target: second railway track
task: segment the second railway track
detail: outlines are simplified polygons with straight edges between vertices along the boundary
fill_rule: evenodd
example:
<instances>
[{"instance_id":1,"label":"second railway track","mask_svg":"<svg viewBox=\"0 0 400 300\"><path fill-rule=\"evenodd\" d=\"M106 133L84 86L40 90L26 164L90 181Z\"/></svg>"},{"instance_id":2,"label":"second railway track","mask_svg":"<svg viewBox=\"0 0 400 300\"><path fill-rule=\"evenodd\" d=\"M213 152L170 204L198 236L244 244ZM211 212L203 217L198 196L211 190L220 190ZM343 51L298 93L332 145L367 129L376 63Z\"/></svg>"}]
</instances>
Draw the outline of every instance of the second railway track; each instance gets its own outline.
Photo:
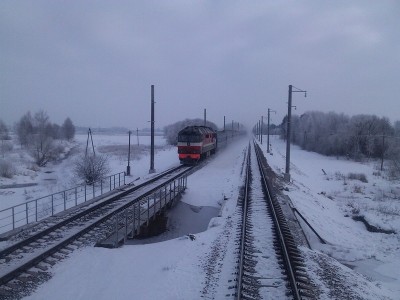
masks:
<instances>
[{"instance_id":1,"label":"second railway track","mask_svg":"<svg viewBox=\"0 0 400 300\"><path fill-rule=\"evenodd\" d=\"M0 299L18 299L25 294L21 289L26 283L37 281L43 271L47 270L46 264L51 265L75 249L71 245L94 244L109 233L113 225L107 223L114 215L155 190L160 186L175 179L192 170L194 168L180 166L169 170L140 185L133 187L127 187L118 192L116 196L110 197L105 201L97 202L73 210L69 213L53 217L46 221L22 232L13 237L13 241L0 251Z\"/></svg>"}]
</instances>

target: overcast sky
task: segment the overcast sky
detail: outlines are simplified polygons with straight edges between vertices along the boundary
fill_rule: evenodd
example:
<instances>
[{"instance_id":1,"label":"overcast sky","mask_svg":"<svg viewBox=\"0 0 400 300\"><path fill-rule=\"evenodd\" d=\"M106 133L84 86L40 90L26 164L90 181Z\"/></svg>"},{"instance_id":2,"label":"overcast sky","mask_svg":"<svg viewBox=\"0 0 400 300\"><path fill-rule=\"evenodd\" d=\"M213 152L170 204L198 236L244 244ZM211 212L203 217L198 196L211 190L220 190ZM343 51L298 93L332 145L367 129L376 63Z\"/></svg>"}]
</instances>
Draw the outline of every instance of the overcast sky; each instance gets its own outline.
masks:
<instances>
[{"instance_id":1,"label":"overcast sky","mask_svg":"<svg viewBox=\"0 0 400 300\"><path fill-rule=\"evenodd\" d=\"M278 112L272 118L272 123L280 123L287 110L288 84L308 91L307 99L298 93L293 95L293 103L298 109L292 113L299 114L311 110L342 112L349 115L368 114L388 117L392 122L400 119L400 0L322 1L318 0L300 1L187 1L29 1L1 0L0 8L0 119L11 125L28 111L46 110L52 122L60 124L69 116L75 125L97 127L120 126L131 128L149 127L150 113L150 85L155 84L156 112L156 128L187 118L203 118L203 109L207 108L207 119L222 127L224 115L228 124L233 120L252 126L270 108Z\"/></svg>"}]
</instances>

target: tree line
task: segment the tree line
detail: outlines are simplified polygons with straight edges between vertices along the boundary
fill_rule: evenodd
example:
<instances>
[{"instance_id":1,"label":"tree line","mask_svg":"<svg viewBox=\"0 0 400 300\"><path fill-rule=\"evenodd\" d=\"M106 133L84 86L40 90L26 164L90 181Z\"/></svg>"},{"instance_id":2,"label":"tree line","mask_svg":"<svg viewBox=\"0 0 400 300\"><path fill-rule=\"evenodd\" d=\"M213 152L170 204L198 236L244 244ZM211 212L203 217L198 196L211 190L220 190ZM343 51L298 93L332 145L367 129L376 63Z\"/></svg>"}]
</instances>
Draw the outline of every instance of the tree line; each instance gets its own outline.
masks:
<instances>
[{"instance_id":1,"label":"tree line","mask_svg":"<svg viewBox=\"0 0 400 300\"><path fill-rule=\"evenodd\" d=\"M61 126L55 123L50 122L50 118L45 111L41 110L32 115L29 111L23 115L15 125L15 132L22 147L26 148L33 158L38 166L45 166L48 162L57 158L60 153L64 150L60 144L55 143L56 140L72 140L75 135L75 127L70 118L66 118L64 122ZM10 138L7 126L0 119L0 136L2 140L8 140Z\"/></svg>"},{"instance_id":2,"label":"tree line","mask_svg":"<svg viewBox=\"0 0 400 300\"><path fill-rule=\"evenodd\" d=\"M291 132L292 130L291 141L305 150L312 151L325 155L332 156L345 156L352 159L357 160L372 158L378 158L390 161L389 167L392 175L400 175L400 121L395 122L393 126L388 119L384 117L380 118L374 115L361 115L349 116L332 112L327 113L315 111L305 112L302 116L294 115L292 117ZM287 116L285 116L281 124L281 138L286 139Z\"/></svg>"}]
</instances>

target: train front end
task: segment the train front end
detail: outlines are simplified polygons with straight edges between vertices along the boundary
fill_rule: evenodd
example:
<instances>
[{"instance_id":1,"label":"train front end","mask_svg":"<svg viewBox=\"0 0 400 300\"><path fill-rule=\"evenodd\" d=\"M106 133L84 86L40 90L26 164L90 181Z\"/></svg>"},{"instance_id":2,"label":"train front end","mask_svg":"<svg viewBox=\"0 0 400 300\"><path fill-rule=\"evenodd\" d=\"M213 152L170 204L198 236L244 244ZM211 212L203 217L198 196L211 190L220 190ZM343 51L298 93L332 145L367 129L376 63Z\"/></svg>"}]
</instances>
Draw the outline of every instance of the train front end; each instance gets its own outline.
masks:
<instances>
[{"instance_id":1,"label":"train front end","mask_svg":"<svg viewBox=\"0 0 400 300\"><path fill-rule=\"evenodd\" d=\"M178 134L178 151L179 159L182 164L195 164L202 158L209 155L215 151L216 145L216 136L215 131L208 127L202 126L189 126L181 130Z\"/></svg>"}]
</instances>

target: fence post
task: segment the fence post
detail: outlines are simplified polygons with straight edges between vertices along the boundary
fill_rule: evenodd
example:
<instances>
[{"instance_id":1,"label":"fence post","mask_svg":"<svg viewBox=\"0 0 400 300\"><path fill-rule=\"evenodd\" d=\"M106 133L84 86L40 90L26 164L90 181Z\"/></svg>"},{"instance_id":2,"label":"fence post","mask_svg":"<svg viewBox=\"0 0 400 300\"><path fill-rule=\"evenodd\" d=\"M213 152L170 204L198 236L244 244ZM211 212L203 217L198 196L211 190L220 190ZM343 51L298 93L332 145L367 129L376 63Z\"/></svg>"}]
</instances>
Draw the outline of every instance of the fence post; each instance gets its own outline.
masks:
<instances>
[{"instance_id":1,"label":"fence post","mask_svg":"<svg viewBox=\"0 0 400 300\"><path fill-rule=\"evenodd\" d=\"M116 240L115 245L118 245L118 213L115 214L116 218L115 226L116 234Z\"/></svg>"},{"instance_id":2,"label":"fence post","mask_svg":"<svg viewBox=\"0 0 400 300\"><path fill-rule=\"evenodd\" d=\"M162 189L161 187L159 191L159 196L160 208L160 212L161 214L162 206Z\"/></svg>"},{"instance_id":3,"label":"fence post","mask_svg":"<svg viewBox=\"0 0 400 300\"><path fill-rule=\"evenodd\" d=\"M15 220L14 211L14 207L12 207L12 216L13 230L15 229Z\"/></svg>"},{"instance_id":4,"label":"fence post","mask_svg":"<svg viewBox=\"0 0 400 300\"><path fill-rule=\"evenodd\" d=\"M164 188L164 206L166 206L167 191L167 185L165 185Z\"/></svg>"},{"instance_id":5,"label":"fence post","mask_svg":"<svg viewBox=\"0 0 400 300\"><path fill-rule=\"evenodd\" d=\"M128 231L128 217L127 212L128 214L127 210L129 209L125 209L125 230L124 243L126 243Z\"/></svg>"},{"instance_id":6,"label":"fence post","mask_svg":"<svg viewBox=\"0 0 400 300\"><path fill-rule=\"evenodd\" d=\"M141 204L139 199L138 204L138 228L137 233L140 234L141 222Z\"/></svg>"},{"instance_id":7,"label":"fence post","mask_svg":"<svg viewBox=\"0 0 400 300\"><path fill-rule=\"evenodd\" d=\"M150 215L149 211L150 205L149 197L146 197L147 205L147 226L149 226L149 221L150 217L149 213Z\"/></svg>"},{"instance_id":8,"label":"fence post","mask_svg":"<svg viewBox=\"0 0 400 300\"><path fill-rule=\"evenodd\" d=\"M132 238L134 237L135 233L136 220L135 217L136 210L136 206L137 205L133 204L133 216L132 221L133 225L132 230Z\"/></svg>"},{"instance_id":9,"label":"fence post","mask_svg":"<svg viewBox=\"0 0 400 300\"><path fill-rule=\"evenodd\" d=\"M26 203L26 224L30 223L29 222L28 207L28 203Z\"/></svg>"},{"instance_id":10,"label":"fence post","mask_svg":"<svg viewBox=\"0 0 400 300\"><path fill-rule=\"evenodd\" d=\"M66 193L64 190L63 194L64 200L64 212L66 209Z\"/></svg>"},{"instance_id":11,"label":"fence post","mask_svg":"<svg viewBox=\"0 0 400 300\"><path fill-rule=\"evenodd\" d=\"M156 215L156 193L154 193L153 196L153 200L154 204L153 202L154 208L154 210L153 221Z\"/></svg>"},{"instance_id":12,"label":"fence post","mask_svg":"<svg viewBox=\"0 0 400 300\"><path fill-rule=\"evenodd\" d=\"M168 203L170 203L172 198L172 192L173 194L172 189L172 181L170 184L169 191L170 189L169 194L169 199Z\"/></svg>"}]
</instances>

